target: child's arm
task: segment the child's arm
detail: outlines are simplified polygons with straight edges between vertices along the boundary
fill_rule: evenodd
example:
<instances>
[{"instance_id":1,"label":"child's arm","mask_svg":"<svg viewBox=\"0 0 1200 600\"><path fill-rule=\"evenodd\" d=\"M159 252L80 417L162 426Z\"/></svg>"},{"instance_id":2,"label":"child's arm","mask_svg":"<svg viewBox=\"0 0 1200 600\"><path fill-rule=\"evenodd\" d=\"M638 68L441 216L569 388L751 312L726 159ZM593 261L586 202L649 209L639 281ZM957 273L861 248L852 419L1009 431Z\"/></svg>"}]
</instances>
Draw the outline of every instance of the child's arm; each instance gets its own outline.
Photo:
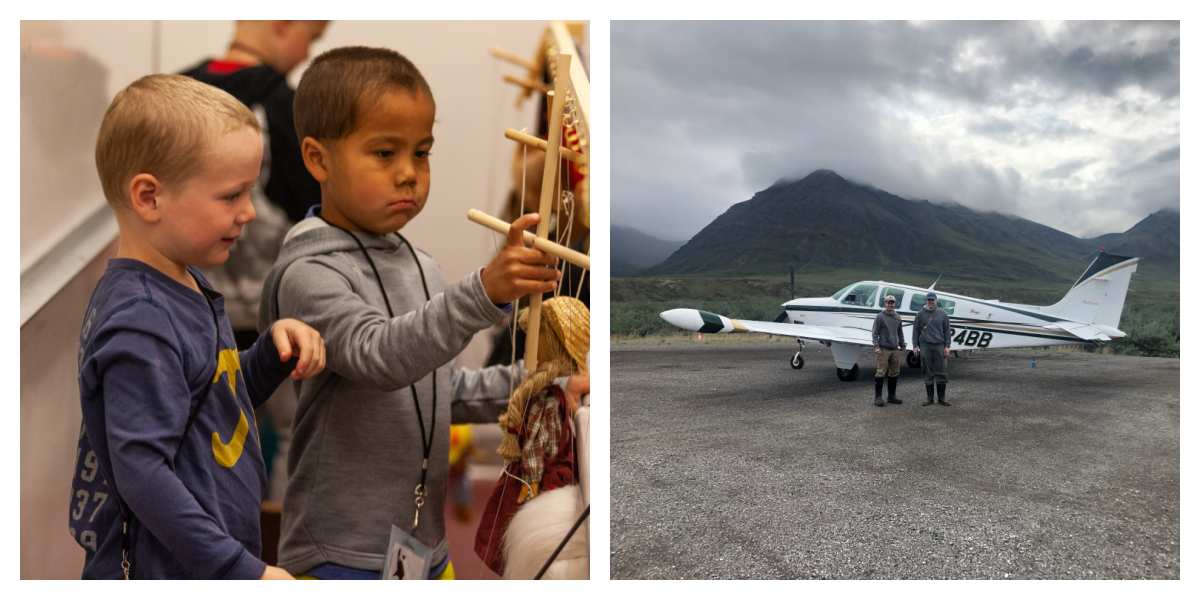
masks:
<instances>
[{"instance_id":1,"label":"child's arm","mask_svg":"<svg viewBox=\"0 0 1200 600\"><path fill-rule=\"evenodd\" d=\"M301 322L293 319L282 319L272 324L251 347L240 354L240 362L247 389L254 406L258 407L267 400L279 385L289 376L294 380L306 379L314 376L323 370L325 363L325 351L323 339L316 330Z\"/></svg>"},{"instance_id":2,"label":"child's arm","mask_svg":"<svg viewBox=\"0 0 1200 600\"><path fill-rule=\"evenodd\" d=\"M171 323L164 312L142 303L138 312L96 339L95 367L103 382L101 398L109 458L118 493L142 526L170 549L174 558L198 578L233 578L258 579L267 565L226 532L197 501L172 468L189 415L191 396Z\"/></svg>"},{"instance_id":3,"label":"child's arm","mask_svg":"<svg viewBox=\"0 0 1200 600\"><path fill-rule=\"evenodd\" d=\"M278 296L281 315L298 319L322 331L328 350L328 366L339 375L383 389L399 389L414 383L455 358L468 344L473 334L499 321L509 313L497 306L529 293L553 291L558 273L546 265L554 260L536 249L523 246L520 235L523 229L537 223L537 214L531 214L518 219L511 228L508 243L482 271L473 272L456 284L450 286L417 309L390 319L383 309L367 303L354 288L347 274L354 269L339 257L323 256L298 260L290 266L281 278ZM360 280L369 289L377 285L370 274L364 274ZM421 292L392 288L388 290L394 300L399 294Z\"/></svg>"},{"instance_id":4,"label":"child's arm","mask_svg":"<svg viewBox=\"0 0 1200 600\"><path fill-rule=\"evenodd\" d=\"M524 368L517 365L496 365L480 369L456 368L452 374L453 401L451 407L451 422L455 424L476 423L492 423L504 412L512 389L518 385L524 374Z\"/></svg>"}]
</instances>

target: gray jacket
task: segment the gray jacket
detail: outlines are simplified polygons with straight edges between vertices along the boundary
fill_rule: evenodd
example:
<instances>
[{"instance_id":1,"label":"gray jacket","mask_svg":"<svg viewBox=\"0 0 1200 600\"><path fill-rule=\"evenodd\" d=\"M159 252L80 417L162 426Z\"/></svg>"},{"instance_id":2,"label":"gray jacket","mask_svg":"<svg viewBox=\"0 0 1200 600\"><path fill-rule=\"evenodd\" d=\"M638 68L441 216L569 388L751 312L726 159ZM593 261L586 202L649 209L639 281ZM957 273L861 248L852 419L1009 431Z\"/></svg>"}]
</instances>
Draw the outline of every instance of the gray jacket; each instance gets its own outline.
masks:
<instances>
[{"instance_id":1,"label":"gray jacket","mask_svg":"<svg viewBox=\"0 0 1200 600\"><path fill-rule=\"evenodd\" d=\"M293 226L265 283L260 314L260 328L284 317L297 318L320 331L328 349L326 371L297 385L299 401L288 465L289 476L282 517L279 565L293 573L303 573L326 561L357 569L382 570L391 525L411 526L414 515L414 490L420 478L423 451L421 433L410 385L415 387L426 432L431 428L431 415L436 415L426 486L428 490L416 537L435 549L434 564L445 556L444 509L448 467L449 424L495 422L504 407L518 369L501 366L472 371L456 367L455 360L475 333L506 318L507 313L487 298L478 271L447 287L434 260L417 250L432 300L426 301L421 276L409 250L397 237L355 232L374 260L396 317L391 319L370 263L350 236L313 216Z\"/></svg>"},{"instance_id":2,"label":"gray jacket","mask_svg":"<svg viewBox=\"0 0 1200 600\"><path fill-rule=\"evenodd\" d=\"M906 346L902 328L903 324L897 313L888 314L887 311L881 311L875 319L872 332L874 346L885 349L902 349Z\"/></svg>"},{"instance_id":3,"label":"gray jacket","mask_svg":"<svg viewBox=\"0 0 1200 600\"><path fill-rule=\"evenodd\" d=\"M948 347L951 343L950 320L946 313L940 308L935 308L932 312L923 307L917 313L914 321L913 334L914 341L918 344L943 345Z\"/></svg>"}]
</instances>

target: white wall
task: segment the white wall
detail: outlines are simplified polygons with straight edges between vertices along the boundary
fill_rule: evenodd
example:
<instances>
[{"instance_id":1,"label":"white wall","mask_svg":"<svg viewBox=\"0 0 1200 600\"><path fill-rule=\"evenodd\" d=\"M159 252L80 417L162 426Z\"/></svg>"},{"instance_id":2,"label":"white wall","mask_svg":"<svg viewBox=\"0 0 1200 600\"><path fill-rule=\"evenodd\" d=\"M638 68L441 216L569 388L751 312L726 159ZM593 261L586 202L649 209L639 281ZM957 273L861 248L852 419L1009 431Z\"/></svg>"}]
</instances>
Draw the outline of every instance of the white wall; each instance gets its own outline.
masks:
<instances>
[{"instance_id":1,"label":"white wall","mask_svg":"<svg viewBox=\"0 0 1200 600\"><path fill-rule=\"evenodd\" d=\"M115 92L144 73L180 70L202 57L222 54L232 28L228 22L142 22L22 22L21 159L21 261L24 287L26 270L50 249L72 244L69 234L95 212L106 210L92 160L96 132L105 107ZM484 264L499 245L500 237L466 221L465 211L472 206L499 215L509 186L508 171L513 145L501 136L505 127L533 127L533 104L515 108L516 90L500 81L502 75L516 70L489 57L487 49L498 46L527 56L532 55L544 24L533 22L474 23L333 22L313 50L313 56L326 49L350 44L392 47L415 62L429 81L437 101L432 192L424 212L404 230L409 239L438 258L449 282ZM69 485L80 420L75 365L81 312L112 248L108 245L95 260L76 261L63 276L64 287L21 327L21 578L76 578L81 570L82 554L66 532ZM486 340L476 338L468 356L479 361L487 352ZM291 77L297 81L303 65Z\"/></svg>"}]
</instances>

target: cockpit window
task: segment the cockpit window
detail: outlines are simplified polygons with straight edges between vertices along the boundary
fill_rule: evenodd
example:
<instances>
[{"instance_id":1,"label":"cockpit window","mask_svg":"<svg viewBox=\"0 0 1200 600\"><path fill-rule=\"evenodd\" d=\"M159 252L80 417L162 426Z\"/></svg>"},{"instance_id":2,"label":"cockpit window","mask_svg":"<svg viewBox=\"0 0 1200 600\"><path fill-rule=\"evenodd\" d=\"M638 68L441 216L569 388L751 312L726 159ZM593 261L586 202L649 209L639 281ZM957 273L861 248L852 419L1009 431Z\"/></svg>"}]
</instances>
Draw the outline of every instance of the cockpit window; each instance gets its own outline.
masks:
<instances>
[{"instance_id":1,"label":"cockpit window","mask_svg":"<svg viewBox=\"0 0 1200 600\"><path fill-rule=\"evenodd\" d=\"M845 293L855 286L855 284L851 284L842 288L830 296L836 300L840 300L844 293Z\"/></svg>"},{"instance_id":2,"label":"cockpit window","mask_svg":"<svg viewBox=\"0 0 1200 600\"><path fill-rule=\"evenodd\" d=\"M874 284L855 284L851 290L842 297L841 303L847 305L868 307L874 304L875 296L878 291L878 286Z\"/></svg>"},{"instance_id":3,"label":"cockpit window","mask_svg":"<svg viewBox=\"0 0 1200 600\"><path fill-rule=\"evenodd\" d=\"M954 315L956 301L940 298L936 301L936 305L944 311L948 315ZM923 309L925 302L925 293L914 293L910 302L910 310L916 311Z\"/></svg>"},{"instance_id":4,"label":"cockpit window","mask_svg":"<svg viewBox=\"0 0 1200 600\"><path fill-rule=\"evenodd\" d=\"M895 309L902 309L902 302L904 298L905 290L898 288L893 288L889 287L884 289L882 293L879 296L877 305L881 308L885 308L884 304L886 296L891 295L895 297L896 301Z\"/></svg>"}]
</instances>

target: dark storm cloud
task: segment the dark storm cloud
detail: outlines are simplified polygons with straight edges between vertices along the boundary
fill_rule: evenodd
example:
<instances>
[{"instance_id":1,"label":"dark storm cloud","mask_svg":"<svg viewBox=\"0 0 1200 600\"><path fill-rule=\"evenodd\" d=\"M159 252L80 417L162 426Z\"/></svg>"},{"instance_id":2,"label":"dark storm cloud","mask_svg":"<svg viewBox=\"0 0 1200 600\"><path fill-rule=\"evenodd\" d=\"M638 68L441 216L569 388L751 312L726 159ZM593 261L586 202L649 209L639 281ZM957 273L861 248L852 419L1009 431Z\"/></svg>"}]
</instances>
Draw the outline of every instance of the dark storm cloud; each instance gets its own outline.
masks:
<instances>
[{"instance_id":1,"label":"dark storm cloud","mask_svg":"<svg viewBox=\"0 0 1200 600\"><path fill-rule=\"evenodd\" d=\"M818 168L830 168L847 177L903 195L1016 214L1083 236L1126 228L1153 208L1178 205L1179 28L1177 23L1081 23L967 22L926 23L826 22L772 23L743 22L649 23L614 22L612 28L613 223L634 225L666 238L686 239L730 206L781 179L801 177ZM1133 181L1115 181L1117 173L1175 146L1175 167L1137 169ZM1173 196L1144 197L1174 188ZM1099 200L1114 206L1095 208Z\"/></svg>"}]
</instances>

